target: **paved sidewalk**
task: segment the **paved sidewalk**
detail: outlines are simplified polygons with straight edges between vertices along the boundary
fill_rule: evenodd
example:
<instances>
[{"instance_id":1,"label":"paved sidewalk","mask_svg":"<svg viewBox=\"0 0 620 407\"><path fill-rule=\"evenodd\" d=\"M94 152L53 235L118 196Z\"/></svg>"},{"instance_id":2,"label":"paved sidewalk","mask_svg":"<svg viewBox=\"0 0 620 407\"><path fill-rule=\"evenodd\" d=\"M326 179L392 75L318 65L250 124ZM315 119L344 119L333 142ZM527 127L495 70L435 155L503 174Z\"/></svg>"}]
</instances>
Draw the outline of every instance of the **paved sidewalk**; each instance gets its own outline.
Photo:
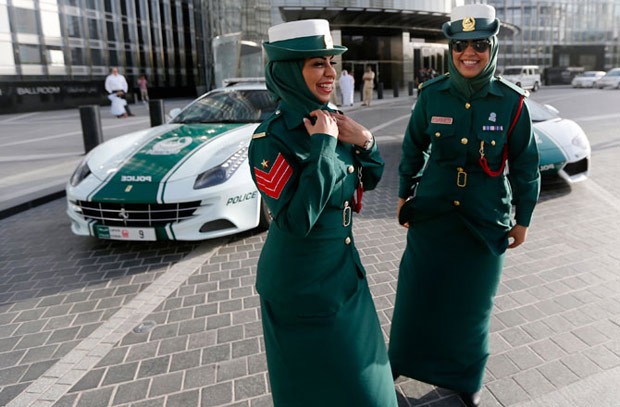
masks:
<instances>
[{"instance_id":1,"label":"paved sidewalk","mask_svg":"<svg viewBox=\"0 0 620 407\"><path fill-rule=\"evenodd\" d=\"M114 406L151 407L267 407L271 404L260 321L259 302L254 287L256 264L266 233L246 233L229 238L199 243L162 242L142 244L79 238L70 234L62 198L0 220L0 404L14 407L37 406L73 407ZM486 373L482 407L620 407L620 257L617 248L620 244L620 197L609 192L610 172L620 170L614 150L599 151L598 163L606 163L605 173L594 171L590 180L572 187L562 184L546 185L525 246L509 252L492 319L491 354ZM355 220L354 233L386 338L390 327L399 261L405 245L405 230L397 225L393 215L398 181L396 174L400 153L400 141L377 130L375 134L387 166L378 190L365 193L363 213ZM451 392L401 377L396 384L400 407L427 407L463 406Z\"/></svg>"}]
</instances>

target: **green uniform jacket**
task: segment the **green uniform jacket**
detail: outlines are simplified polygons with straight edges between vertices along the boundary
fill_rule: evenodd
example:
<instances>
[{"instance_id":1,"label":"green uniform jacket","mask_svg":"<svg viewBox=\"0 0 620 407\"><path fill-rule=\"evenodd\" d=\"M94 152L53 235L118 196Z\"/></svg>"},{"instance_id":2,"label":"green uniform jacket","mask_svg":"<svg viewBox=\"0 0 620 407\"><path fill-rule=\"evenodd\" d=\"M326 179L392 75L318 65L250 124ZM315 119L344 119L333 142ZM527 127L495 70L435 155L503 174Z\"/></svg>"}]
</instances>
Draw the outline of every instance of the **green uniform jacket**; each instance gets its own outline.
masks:
<instances>
[{"instance_id":1,"label":"green uniform jacket","mask_svg":"<svg viewBox=\"0 0 620 407\"><path fill-rule=\"evenodd\" d=\"M415 223L453 211L457 212L475 234L482 238L493 253L502 254L508 245L507 233L511 227L511 209L514 204L516 224L528 227L540 190L539 157L528 109L525 103L508 141L507 132L518 111L519 100L524 91L500 78L493 78L489 86L468 99L462 96L452 86L447 74L425 83L421 88L404 138L399 169L400 178L399 197L407 199L414 183L414 177L423 171L421 180L416 188L411 222ZM508 173L493 177L486 174L479 162L481 148L492 171L501 167L503 145L508 142Z\"/></svg>"},{"instance_id":2,"label":"green uniform jacket","mask_svg":"<svg viewBox=\"0 0 620 407\"><path fill-rule=\"evenodd\" d=\"M375 145L367 151L351 145L341 143L335 138L325 134L308 135L300 117L282 105L274 115L257 129L249 148L249 160L253 178L270 210L273 220L258 264L256 288L263 298L281 304L294 303L300 314L317 315L334 313L357 289L358 281L365 273L353 242L352 230L352 200L357 186L360 172L365 191L373 189L382 175L384 164Z\"/></svg>"}]
</instances>

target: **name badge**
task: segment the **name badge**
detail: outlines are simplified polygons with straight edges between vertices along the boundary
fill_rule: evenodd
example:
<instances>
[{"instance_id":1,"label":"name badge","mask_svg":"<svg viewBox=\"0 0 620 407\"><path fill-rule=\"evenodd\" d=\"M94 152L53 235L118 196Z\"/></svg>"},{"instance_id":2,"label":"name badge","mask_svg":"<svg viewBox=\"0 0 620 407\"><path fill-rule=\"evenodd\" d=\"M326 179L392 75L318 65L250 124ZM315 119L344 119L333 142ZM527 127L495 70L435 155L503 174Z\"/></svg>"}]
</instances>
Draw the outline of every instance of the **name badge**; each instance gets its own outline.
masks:
<instances>
[{"instance_id":1,"label":"name badge","mask_svg":"<svg viewBox=\"0 0 620 407\"><path fill-rule=\"evenodd\" d=\"M453 123L453 118L449 117L433 116L432 115L431 122L431 123L438 124L444 124L449 125Z\"/></svg>"}]
</instances>

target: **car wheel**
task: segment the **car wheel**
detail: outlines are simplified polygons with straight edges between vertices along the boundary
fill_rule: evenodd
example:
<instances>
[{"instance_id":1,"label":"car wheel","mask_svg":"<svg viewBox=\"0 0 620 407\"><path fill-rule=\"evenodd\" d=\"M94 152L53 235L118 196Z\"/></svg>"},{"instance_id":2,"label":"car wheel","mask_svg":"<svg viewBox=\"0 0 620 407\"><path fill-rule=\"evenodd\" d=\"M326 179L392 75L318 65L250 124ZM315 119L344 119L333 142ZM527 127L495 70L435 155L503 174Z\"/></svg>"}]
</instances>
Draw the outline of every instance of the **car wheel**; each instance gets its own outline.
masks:
<instances>
[{"instance_id":1,"label":"car wheel","mask_svg":"<svg viewBox=\"0 0 620 407\"><path fill-rule=\"evenodd\" d=\"M516 85L520 87L521 87L521 82L517 82Z\"/></svg>"},{"instance_id":2,"label":"car wheel","mask_svg":"<svg viewBox=\"0 0 620 407\"><path fill-rule=\"evenodd\" d=\"M535 82L532 89L532 92L536 92L539 88L539 83L537 82Z\"/></svg>"},{"instance_id":3,"label":"car wheel","mask_svg":"<svg viewBox=\"0 0 620 407\"><path fill-rule=\"evenodd\" d=\"M261 199L260 208L260 215L258 227L261 230L267 230L272 220L271 212L270 212L268 207L264 199Z\"/></svg>"}]
</instances>

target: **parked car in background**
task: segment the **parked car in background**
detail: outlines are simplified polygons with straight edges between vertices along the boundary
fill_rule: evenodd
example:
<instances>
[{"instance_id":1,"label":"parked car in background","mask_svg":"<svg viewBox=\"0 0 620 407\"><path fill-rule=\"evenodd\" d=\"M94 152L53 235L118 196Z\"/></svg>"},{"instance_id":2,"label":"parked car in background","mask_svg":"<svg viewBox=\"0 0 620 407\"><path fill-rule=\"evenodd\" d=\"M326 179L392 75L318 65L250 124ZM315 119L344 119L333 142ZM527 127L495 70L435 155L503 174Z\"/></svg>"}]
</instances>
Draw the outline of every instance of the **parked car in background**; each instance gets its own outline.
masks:
<instances>
[{"instance_id":1,"label":"parked car in background","mask_svg":"<svg viewBox=\"0 0 620 407\"><path fill-rule=\"evenodd\" d=\"M609 71L601 78L596 82L596 86L600 89L607 87L611 87L613 88L620 89L620 68L614 68Z\"/></svg>"},{"instance_id":2,"label":"parked car in background","mask_svg":"<svg viewBox=\"0 0 620 407\"><path fill-rule=\"evenodd\" d=\"M604 71L586 71L574 77L571 83L572 87L577 88L590 88L594 87L595 83L607 73Z\"/></svg>"},{"instance_id":3,"label":"parked car in background","mask_svg":"<svg viewBox=\"0 0 620 407\"><path fill-rule=\"evenodd\" d=\"M521 88L535 92L539 89L542 83L539 66L535 65L517 65L513 66L507 66L503 71L501 75L504 78L514 83Z\"/></svg>"},{"instance_id":4,"label":"parked car in background","mask_svg":"<svg viewBox=\"0 0 620 407\"><path fill-rule=\"evenodd\" d=\"M73 173L66 187L67 213L71 221L71 230L78 235L117 240L199 240L230 235L260 226L266 229L271 219L251 177L247 156L248 147L255 128L275 110L276 105L269 95L264 83L247 82L237 79L228 86L208 92L182 109L174 109L171 113L172 119L166 124L111 139L89 152Z\"/></svg>"},{"instance_id":5,"label":"parked car in background","mask_svg":"<svg viewBox=\"0 0 620 407\"><path fill-rule=\"evenodd\" d=\"M548 179L560 178L569 183L579 182L588 178L590 171L591 148L590 143L585 133L579 125L572 120L561 118L556 108L546 104L541 104L527 97L526 102L529 109L540 157L539 167L543 179Z\"/></svg>"}]
</instances>

